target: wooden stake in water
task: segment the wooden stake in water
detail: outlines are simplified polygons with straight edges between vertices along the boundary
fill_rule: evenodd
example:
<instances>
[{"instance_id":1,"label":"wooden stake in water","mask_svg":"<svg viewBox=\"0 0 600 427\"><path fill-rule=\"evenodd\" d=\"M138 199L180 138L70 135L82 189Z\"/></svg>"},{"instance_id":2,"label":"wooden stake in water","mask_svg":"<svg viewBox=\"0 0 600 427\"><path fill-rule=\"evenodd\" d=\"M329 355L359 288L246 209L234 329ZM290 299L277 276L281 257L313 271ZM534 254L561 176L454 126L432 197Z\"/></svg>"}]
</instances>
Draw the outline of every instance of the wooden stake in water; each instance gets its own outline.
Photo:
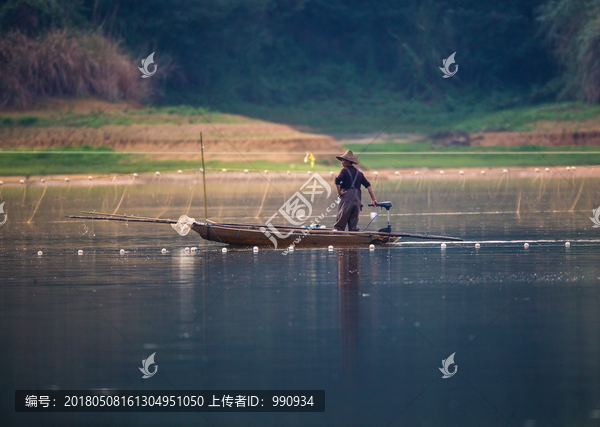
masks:
<instances>
[{"instance_id":1,"label":"wooden stake in water","mask_svg":"<svg viewBox=\"0 0 600 427\"><path fill-rule=\"evenodd\" d=\"M200 133L201 152L202 158L202 171L203 177L204 197L204 202L205 218L205 222L207 219L207 205L206 192L205 171L204 155L203 144L202 133Z\"/></svg>"}]
</instances>

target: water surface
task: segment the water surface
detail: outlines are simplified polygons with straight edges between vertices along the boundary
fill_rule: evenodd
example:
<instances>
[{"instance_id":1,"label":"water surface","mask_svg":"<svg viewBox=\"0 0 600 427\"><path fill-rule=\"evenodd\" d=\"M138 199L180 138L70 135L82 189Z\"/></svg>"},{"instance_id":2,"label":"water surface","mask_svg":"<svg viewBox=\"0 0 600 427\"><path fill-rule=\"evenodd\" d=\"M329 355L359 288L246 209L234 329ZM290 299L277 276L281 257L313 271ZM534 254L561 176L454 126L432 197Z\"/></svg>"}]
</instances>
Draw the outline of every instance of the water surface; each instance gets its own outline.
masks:
<instances>
[{"instance_id":1,"label":"water surface","mask_svg":"<svg viewBox=\"0 0 600 427\"><path fill-rule=\"evenodd\" d=\"M10 220L0 228L0 329L3 409L10 425L97 425L350 426L451 426L597 426L600 410L600 299L598 258L600 238L589 217L599 198L600 180L566 181L562 178L527 180L491 178L477 181L439 180L373 182L378 199L394 201L391 220L394 231L456 235L469 241L440 250L439 243L402 243L388 247L297 251L286 256L275 250L232 250L222 255L220 246L204 242L193 232L183 238L166 225L67 220L63 216L89 210L156 216L176 218L182 214L203 219L202 191L197 181L175 182L157 180L150 185L85 185L3 188L0 196ZM15 389L64 389L318 389L326 391L326 413L250 414L141 413L27 414L13 412ZM297 190L306 178L271 177L272 183L213 176L209 180L209 217L219 221L263 223ZM159 372L149 380L141 380L140 362L154 352ZM454 352L458 371L452 378L442 379L442 360ZM326 210L327 199L314 204L314 213ZM198 246L198 253L185 253L185 247ZM378 219L373 228L385 227L385 219ZM366 207L360 224L368 222Z\"/></svg>"}]
</instances>

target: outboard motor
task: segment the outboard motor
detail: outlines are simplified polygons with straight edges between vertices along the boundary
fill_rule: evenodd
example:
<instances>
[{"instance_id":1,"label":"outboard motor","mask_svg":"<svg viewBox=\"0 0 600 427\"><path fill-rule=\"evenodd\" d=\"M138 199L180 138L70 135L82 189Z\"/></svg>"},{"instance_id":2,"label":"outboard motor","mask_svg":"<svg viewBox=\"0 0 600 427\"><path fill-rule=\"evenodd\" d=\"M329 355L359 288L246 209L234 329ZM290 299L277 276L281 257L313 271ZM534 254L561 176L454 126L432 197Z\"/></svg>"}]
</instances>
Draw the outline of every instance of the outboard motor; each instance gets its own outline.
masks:
<instances>
[{"instance_id":1,"label":"outboard motor","mask_svg":"<svg viewBox=\"0 0 600 427\"><path fill-rule=\"evenodd\" d=\"M367 205L370 207L380 207L381 209L385 208L387 211L387 227L385 228L380 229L379 232L390 233L392 232L390 222L390 215L389 211L392 206L393 206L391 201L388 201L384 202L380 202L375 205L371 204Z\"/></svg>"}]
</instances>

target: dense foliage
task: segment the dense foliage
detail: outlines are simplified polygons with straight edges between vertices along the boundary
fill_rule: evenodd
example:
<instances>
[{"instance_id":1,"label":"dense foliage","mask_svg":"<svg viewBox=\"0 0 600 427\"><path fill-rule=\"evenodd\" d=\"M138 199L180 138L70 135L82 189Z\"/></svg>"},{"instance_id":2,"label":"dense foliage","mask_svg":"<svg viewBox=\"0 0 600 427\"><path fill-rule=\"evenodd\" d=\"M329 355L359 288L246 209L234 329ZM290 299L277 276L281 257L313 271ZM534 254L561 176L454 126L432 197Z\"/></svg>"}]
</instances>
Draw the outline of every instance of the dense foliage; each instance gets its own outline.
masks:
<instances>
[{"instance_id":1,"label":"dense foliage","mask_svg":"<svg viewBox=\"0 0 600 427\"><path fill-rule=\"evenodd\" d=\"M124 54L117 44L96 33L81 33L76 37L68 35L66 30L52 30L39 39L31 39L19 32L7 33L0 41L0 106L30 107L40 97L51 96L55 97L76 96L83 97L93 95L110 100L125 99L137 101L144 99L148 89L147 85L140 84L139 75L128 56Z\"/></svg>"},{"instance_id":2,"label":"dense foliage","mask_svg":"<svg viewBox=\"0 0 600 427\"><path fill-rule=\"evenodd\" d=\"M167 93L192 96L205 105L230 103L291 104L328 101L351 104L375 97L401 97L407 99L424 91L423 99L449 96L438 69L444 59L454 51L461 70L454 79L455 91L525 94L531 98L549 98L561 91L569 98L581 97L598 103L600 87L598 76L599 28L597 15L575 11L565 17L562 11L584 3L589 10L596 10L600 0L288 0L145 0L5 0L0 3L0 26L4 32L18 30L30 36L38 36L54 28L67 27L96 31L99 27L109 38L120 39L133 56L141 59L156 50L155 61L159 64L162 56L173 58L181 72L166 84ZM555 79L573 72L580 73L560 80Z\"/></svg>"},{"instance_id":3,"label":"dense foliage","mask_svg":"<svg viewBox=\"0 0 600 427\"><path fill-rule=\"evenodd\" d=\"M541 24L541 31L544 35L549 45L553 47L556 56L565 70L558 79L558 85L561 89L560 98L573 98L582 99L591 103L600 103L600 0L581 0L577 1L561 0L553 0L541 6L539 20Z\"/></svg>"}]
</instances>

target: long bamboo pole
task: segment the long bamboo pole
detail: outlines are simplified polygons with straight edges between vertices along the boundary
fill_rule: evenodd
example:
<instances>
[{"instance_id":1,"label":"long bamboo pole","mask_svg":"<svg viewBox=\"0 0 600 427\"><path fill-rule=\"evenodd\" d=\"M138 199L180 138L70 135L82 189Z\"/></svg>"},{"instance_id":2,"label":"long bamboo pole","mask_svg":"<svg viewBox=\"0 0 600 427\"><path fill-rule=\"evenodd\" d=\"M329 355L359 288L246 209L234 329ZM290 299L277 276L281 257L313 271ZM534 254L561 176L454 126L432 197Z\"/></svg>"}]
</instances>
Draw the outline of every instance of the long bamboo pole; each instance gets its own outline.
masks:
<instances>
[{"instance_id":1,"label":"long bamboo pole","mask_svg":"<svg viewBox=\"0 0 600 427\"><path fill-rule=\"evenodd\" d=\"M205 222L207 219L207 206L206 189L205 172L204 151L202 135L202 133L200 133L201 155L202 153L202 170L203 178L204 198Z\"/></svg>"},{"instance_id":2,"label":"long bamboo pole","mask_svg":"<svg viewBox=\"0 0 600 427\"><path fill-rule=\"evenodd\" d=\"M275 226L273 227L291 230L296 230L315 235L340 236L343 235L363 235L389 237L409 237L430 240L463 241L463 239L455 237L420 234L404 233L391 233L375 231L360 231L356 232L350 231L345 231L341 232L330 229L311 229L296 227ZM178 222L176 220L168 219L156 219L140 217L104 216L81 216L69 215L68 218L105 220L141 222L164 223L173 224ZM253 231L258 232L257 228L262 226L247 224L238 224L216 223L210 221L213 227L219 227L228 229L235 228L240 230Z\"/></svg>"},{"instance_id":3,"label":"long bamboo pole","mask_svg":"<svg viewBox=\"0 0 600 427\"><path fill-rule=\"evenodd\" d=\"M135 217L133 218L127 217L115 217L111 216L107 217L95 216L88 216L68 215L67 218L80 219L105 220L115 221L134 222L160 223L171 224L177 224L178 220L166 219L143 218L139 218Z\"/></svg>"}]
</instances>

